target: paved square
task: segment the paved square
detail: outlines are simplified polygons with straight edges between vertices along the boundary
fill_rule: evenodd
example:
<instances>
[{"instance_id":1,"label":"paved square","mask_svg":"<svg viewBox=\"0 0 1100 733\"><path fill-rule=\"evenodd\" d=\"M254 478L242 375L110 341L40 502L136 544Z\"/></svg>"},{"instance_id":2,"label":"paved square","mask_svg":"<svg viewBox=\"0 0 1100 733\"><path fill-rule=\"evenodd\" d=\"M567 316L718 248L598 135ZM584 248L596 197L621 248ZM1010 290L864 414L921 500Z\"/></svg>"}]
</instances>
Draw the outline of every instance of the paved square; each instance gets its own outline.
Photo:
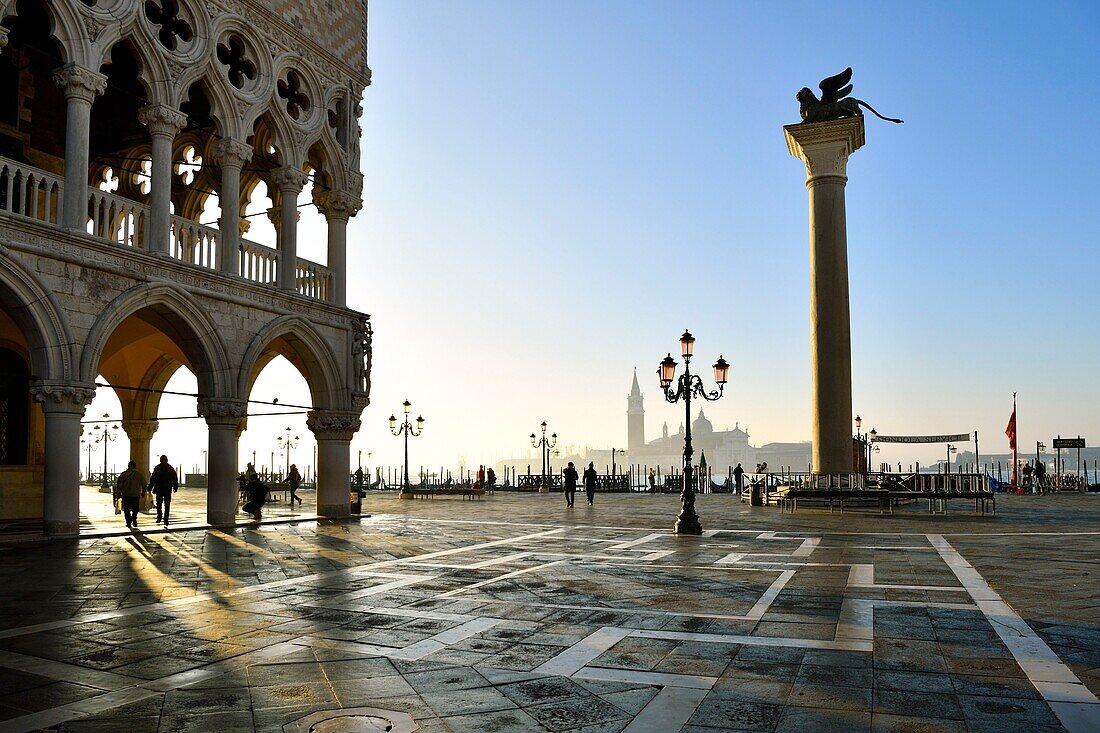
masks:
<instances>
[{"instance_id":1,"label":"paved square","mask_svg":"<svg viewBox=\"0 0 1100 733\"><path fill-rule=\"evenodd\" d=\"M0 731L249 731L372 730L383 722L396 731L861 731L1100 731L1100 593L1094 580L1100 561L1100 498L1086 496L1006 497L996 517L803 513L792 516L744 506L726 496L700 496L703 537L675 537L667 529L677 508L675 496L600 495L595 508L566 510L557 496L498 494L481 502L400 502L390 494L369 497L373 518L354 523L277 525L221 531L190 530L0 548Z\"/></svg>"}]
</instances>

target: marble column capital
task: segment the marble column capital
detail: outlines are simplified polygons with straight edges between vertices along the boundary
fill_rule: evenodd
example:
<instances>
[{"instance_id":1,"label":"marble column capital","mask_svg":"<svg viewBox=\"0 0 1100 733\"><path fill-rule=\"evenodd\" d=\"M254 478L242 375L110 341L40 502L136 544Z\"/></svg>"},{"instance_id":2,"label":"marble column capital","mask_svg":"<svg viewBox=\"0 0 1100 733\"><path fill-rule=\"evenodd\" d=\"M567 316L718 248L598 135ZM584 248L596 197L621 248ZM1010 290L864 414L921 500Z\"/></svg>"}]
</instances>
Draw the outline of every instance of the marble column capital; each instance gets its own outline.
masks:
<instances>
[{"instance_id":1,"label":"marble column capital","mask_svg":"<svg viewBox=\"0 0 1100 733\"><path fill-rule=\"evenodd\" d=\"M224 167L233 167L240 168L250 161L253 155L253 148L248 144L228 138L223 138L214 144L212 151L215 161Z\"/></svg>"},{"instance_id":2,"label":"marble column capital","mask_svg":"<svg viewBox=\"0 0 1100 733\"><path fill-rule=\"evenodd\" d=\"M159 136L173 138L186 125L187 117L180 111L165 105L154 104L140 108L138 116L139 122L147 128L153 137Z\"/></svg>"},{"instance_id":3,"label":"marble column capital","mask_svg":"<svg viewBox=\"0 0 1100 733\"><path fill-rule=\"evenodd\" d=\"M54 71L53 77L56 85L61 89L67 99L77 99L90 104L106 90L107 80L106 76L73 63L68 63Z\"/></svg>"},{"instance_id":4,"label":"marble column capital","mask_svg":"<svg viewBox=\"0 0 1100 733\"><path fill-rule=\"evenodd\" d=\"M307 425L318 441L350 441L354 435L361 427L360 413L347 411L314 410L307 413Z\"/></svg>"},{"instance_id":5,"label":"marble column capital","mask_svg":"<svg viewBox=\"0 0 1100 733\"><path fill-rule=\"evenodd\" d=\"M198 401L198 414L206 419L208 427L220 427L237 429L247 414L247 404L244 400L230 399L203 398Z\"/></svg>"},{"instance_id":6,"label":"marble column capital","mask_svg":"<svg viewBox=\"0 0 1100 733\"><path fill-rule=\"evenodd\" d=\"M155 420L123 420L121 426L131 441L150 441L159 427L159 421Z\"/></svg>"},{"instance_id":7,"label":"marble column capital","mask_svg":"<svg viewBox=\"0 0 1100 733\"><path fill-rule=\"evenodd\" d=\"M95 396L96 389L94 384L78 383L74 384L62 383L39 383L31 386L31 394L34 400L41 404L44 413L66 413L79 416L83 416L87 407Z\"/></svg>"},{"instance_id":8,"label":"marble column capital","mask_svg":"<svg viewBox=\"0 0 1100 733\"><path fill-rule=\"evenodd\" d=\"M359 197L344 191L328 190L315 193L314 201L318 209L329 221L338 220L346 221L357 214L362 205L362 201Z\"/></svg>"},{"instance_id":9,"label":"marble column capital","mask_svg":"<svg viewBox=\"0 0 1100 733\"><path fill-rule=\"evenodd\" d=\"M292 166L285 166L271 170L271 181L280 192L288 192L296 195L302 191L309 179L308 174L299 168Z\"/></svg>"},{"instance_id":10,"label":"marble column capital","mask_svg":"<svg viewBox=\"0 0 1100 733\"><path fill-rule=\"evenodd\" d=\"M865 139L863 117L853 117L844 119L821 123L788 125L783 127L790 154L804 162L807 173L807 185L813 184L817 179L828 178L846 180L846 166L849 156L864 145Z\"/></svg>"}]
</instances>

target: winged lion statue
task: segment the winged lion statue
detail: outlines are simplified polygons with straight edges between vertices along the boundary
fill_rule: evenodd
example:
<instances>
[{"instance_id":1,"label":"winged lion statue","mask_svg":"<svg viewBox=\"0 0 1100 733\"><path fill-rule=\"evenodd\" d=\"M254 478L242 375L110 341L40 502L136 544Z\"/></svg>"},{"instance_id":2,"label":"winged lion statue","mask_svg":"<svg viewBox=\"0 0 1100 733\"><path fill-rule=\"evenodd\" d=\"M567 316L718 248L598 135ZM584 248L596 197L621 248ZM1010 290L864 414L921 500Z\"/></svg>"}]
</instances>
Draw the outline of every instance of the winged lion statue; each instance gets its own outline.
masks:
<instances>
[{"instance_id":1,"label":"winged lion statue","mask_svg":"<svg viewBox=\"0 0 1100 733\"><path fill-rule=\"evenodd\" d=\"M854 71L849 67L840 73L822 80L819 85L822 93L820 100L809 87L804 87L795 95L800 104L800 115L804 124L830 121L864 115L861 106L869 110L876 116L886 121L901 124L904 120L882 116L869 104L859 99L848 96L854 87L849 83Z\"/></svg>"}]
</instances>

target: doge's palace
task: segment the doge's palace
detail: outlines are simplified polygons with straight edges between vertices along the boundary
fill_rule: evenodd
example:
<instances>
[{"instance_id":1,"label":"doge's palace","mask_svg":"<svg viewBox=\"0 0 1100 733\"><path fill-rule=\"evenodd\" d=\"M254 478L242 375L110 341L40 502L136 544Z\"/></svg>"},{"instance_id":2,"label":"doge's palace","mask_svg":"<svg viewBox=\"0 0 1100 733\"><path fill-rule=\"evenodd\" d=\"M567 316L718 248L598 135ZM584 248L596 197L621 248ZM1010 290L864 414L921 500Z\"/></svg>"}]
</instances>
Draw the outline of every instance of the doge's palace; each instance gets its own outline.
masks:
<instances>
[{"instance_id":1,"label":"doge's palace","mask_svg":"<svg viewBox=\"0 0 1100 733\"><path fill-rule=\"evenodd\" d=\"M246 423L251 388L261 369L278 354L287 357L305 377L313 399L307 422L318 442L318 513L329 516L347 515L350 442L369 399L371 340L370 317L346 308L347 222L362 206L359 155L361 96L371 77L366 61L366 1L299 0L0 0L0 446L0 518L40 519L51 536L78 533L81 418L96 389L114 389L123 407L123 421L138 467L147 472L161 391L181 366L195 373L198 385L196 408L208 426L208 519L213 525L233 522L237 506L238 438ZM322 264L297 256L297 229L301 205L313 205L327 219L327 256ZM259 196L277 234L274 248L249 240L246 210ZM310 189L313 201L298 201Z\"/></svg>"}]
</instances>

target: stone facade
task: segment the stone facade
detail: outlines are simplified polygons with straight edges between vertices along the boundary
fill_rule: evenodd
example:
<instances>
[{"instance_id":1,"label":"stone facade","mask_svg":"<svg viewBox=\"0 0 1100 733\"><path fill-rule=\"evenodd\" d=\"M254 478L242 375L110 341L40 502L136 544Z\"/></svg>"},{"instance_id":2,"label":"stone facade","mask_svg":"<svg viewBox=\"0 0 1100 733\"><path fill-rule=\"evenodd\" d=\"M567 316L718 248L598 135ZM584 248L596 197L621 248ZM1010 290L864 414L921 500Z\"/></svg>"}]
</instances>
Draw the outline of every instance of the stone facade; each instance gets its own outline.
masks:
<instances>
[{"instance_id":1,"label":"stone facade","mask_svg":"<svg viewBox=\"0 0 1100 733\"><path fill-rule=\"evenodd\" d=\"M208 521L231 523L237 510L237 441L247 419L251 387L260 370L278 354L300 370L311 391L310 428L323 446L318 465L318 513L334 517L349 513L350 441L369 402L372 327L368 316L346 308L346 227L361 205L359 99L370 78L365 59L366 2L279 2L272 8L252 0L23 0L0 0L0 67L17 113L0 121L0 356L26 372L17 389L0 390L0 439L15 425L29 433L12 452L26 452L25 466L9 455L1 467L19 489L0 486L0 518L25 517L36 502L47 533L70 536L79 530L79 443L84 410L105 378L123 405L122 426L131 439L132 458L146 471L150 439L155 432L161 391L179 367L192 371L197 378L196 413L206 419L209 443ZM328 259L324 265L300 259L296 253L297 206L289 206L312 183L315 205L328 221ZM279 246L270 248L247 241L244 208L259 183L266 183ZM204 202L215 193L220 201L221 221L203 221ZM37 129L48 119L64 120L64 136L52 137ZM53 44L61 54L54 60L36 50ZM116 188L105 186L114 169Z\"/></svg>"}]
</instances>

